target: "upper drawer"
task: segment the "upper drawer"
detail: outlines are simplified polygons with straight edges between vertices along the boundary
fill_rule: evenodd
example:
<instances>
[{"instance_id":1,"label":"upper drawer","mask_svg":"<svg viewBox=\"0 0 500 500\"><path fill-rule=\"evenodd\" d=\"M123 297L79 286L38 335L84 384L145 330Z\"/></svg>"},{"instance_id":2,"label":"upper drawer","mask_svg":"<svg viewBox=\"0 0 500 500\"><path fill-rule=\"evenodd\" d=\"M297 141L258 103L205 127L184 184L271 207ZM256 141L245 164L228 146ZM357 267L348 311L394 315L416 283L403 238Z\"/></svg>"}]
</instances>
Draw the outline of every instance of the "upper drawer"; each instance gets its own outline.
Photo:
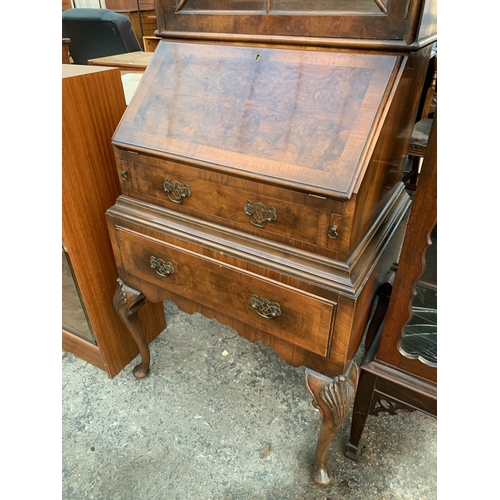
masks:
<instances>
[{"instance_id":1,"label":"upper drawer","mask_svg":"<svg viewBox=\"0 0 500 500\"><path fill-rule=\"evenodd\" d=\"M323 199L289 191L281 188L274 188L247 180L239 180L233 177L215 173L150 156L116 149L119 171L122 178L122 192L139 196L148 201L226 226L269 239L275 239L284 243L299 247L303 243L313 246L321 246L335 251L335 238L328 237L328 231L333 220L339 235L344 202Z\"/></svg>"},{"instance_id":2,"label":"upper drawer","mask_svg":"<svg viewBox=\"0 0 500 500\"><path fill-rule=\"evenodd\" d=\"M182 249L128 230L117 228L117 235L125 271L138 278L176 294L225 313L258 329L279 337L322 356L326 357L335 308L335 304L300 292L295 289L273 282Z\"/></svg>"}]
</instances>

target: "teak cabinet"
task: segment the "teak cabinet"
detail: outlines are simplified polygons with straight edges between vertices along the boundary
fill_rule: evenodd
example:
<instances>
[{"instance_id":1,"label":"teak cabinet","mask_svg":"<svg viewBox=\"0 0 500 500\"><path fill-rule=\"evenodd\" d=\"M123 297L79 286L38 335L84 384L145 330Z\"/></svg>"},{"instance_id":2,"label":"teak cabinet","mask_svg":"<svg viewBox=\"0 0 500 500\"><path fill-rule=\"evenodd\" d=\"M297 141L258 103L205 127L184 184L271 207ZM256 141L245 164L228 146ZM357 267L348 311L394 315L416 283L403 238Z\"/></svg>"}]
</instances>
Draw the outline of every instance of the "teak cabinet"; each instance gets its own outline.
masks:
<instances>
[{"instance_id":1,"label":"teak cabinet","mask_svg":"<svg viewBox=\"0 0 500 500\"><path fill-rule=\"evenodd\" d=\"M210 0L157 1L158 34L162 38L112 141L122 193L106 214L120 281L116 291L117 311L137 340L143 338L141 324L133 314L144 297L153 302L172 300L187 313L196 311L232 326L249 341L265 341L289 364L306 367L306 385L322 417L313 476L319 484L328 484L332 477L325 460L328 446L351 407L355 395L362 340L374 291L397 258L410 200L400 179L435 33L435 2L415 1L296 2L287 0L261 0L214 2ZM137 377L147 376L149 369L147 342L140 343L145 356L134 372Z\"/></svg>"},{"instance_id":2,"label":"teak cabinet","mask_svg":"<svg viewBox=\"0 0 500 500\"><path fill-rule=\"evenodd\" d=\"M120 73L118 69L62 64L62 214L63 264L68 264L70 269L63 277L66 293L71 293L69 280L74 279L76 301L63 295L63 304L73 309L66 312L76 318L80 317L87 324L80 326L77 321L66 321L63 312L62 348L103 369L112 378L139 353L138 347L114 311L113 296L116 285L117 273L105 219L105 212L114 202L121 192L111 146L111 137L126 108ZM162 304L147 304L141 315L147 337L150 341L166 327ZM84 310L74 310L80 307Z\"/></svg>"}]
</instances>

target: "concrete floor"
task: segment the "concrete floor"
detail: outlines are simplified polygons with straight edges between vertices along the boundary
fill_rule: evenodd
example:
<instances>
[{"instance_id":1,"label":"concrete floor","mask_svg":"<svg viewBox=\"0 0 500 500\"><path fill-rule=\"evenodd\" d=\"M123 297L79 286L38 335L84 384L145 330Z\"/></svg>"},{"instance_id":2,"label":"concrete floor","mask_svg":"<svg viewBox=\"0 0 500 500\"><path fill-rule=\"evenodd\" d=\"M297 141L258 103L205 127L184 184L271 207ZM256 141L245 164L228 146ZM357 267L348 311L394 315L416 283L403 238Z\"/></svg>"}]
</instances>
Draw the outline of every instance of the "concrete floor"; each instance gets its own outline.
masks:
<instances>
[{"instance_id":1,"label":"concrete floor","mask_svg":"<svg viewBox=\"0 0 500 500\"><path fill-rule=\"evenodd\" d=\"M327 488L316 485L310 477L320 420L304 384L304 369L289 367L264 343L249 343L230 328L197 314L187 315L170 302L165 302L168 328L151 343L151 376L140 381L131 375L137 359L112 380L102 371L68 353L63 353L62 426L62 499L125 500L230 500L325 500L338 498L372 500L429 500L437 498L437 421L421 414L400 412L396 415L369 416L363 436L364 450L358 462L351 461L343 455L351 420L350 415L330 446L329 463L334 472L334 480Z\"/></svg>"}]
</instances>

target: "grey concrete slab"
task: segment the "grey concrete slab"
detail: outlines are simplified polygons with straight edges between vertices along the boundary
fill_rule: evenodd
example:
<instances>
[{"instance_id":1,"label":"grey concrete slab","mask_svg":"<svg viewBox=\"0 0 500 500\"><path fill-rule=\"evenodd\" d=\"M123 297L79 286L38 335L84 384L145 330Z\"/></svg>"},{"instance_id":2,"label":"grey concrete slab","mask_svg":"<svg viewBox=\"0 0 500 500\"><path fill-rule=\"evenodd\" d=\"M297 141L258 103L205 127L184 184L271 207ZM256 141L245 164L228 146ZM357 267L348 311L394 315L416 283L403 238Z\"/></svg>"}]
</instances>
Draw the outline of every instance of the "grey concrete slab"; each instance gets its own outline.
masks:
<instances>
[{"instance_id":1,"label":"grey concrete slab","mask_svg":"<svg viewBox=\"0 0 500 500\"><path fill-rule=\"evenodd\" d=\"M364 449L358 463L343 456L351 419L350 415L332 443L329 452L329 463L334 472L334 480L327 488L316 485L310 477L320 420L304 384L304 368L289 367L267 344L248 342L230 328L197 314L187 315L166 301L167 329L151 343L151 375L139 381L131 375L137 359L111 380L105 373L68 353L63 353L62 428L62 499L67 500L175 500L200 499L227 500L324 500L342 498L357 500L431 500L437 498L437 421L420 414L399 411L397 415L369 416L363 436Z\"/></svg>"}]
</instances>

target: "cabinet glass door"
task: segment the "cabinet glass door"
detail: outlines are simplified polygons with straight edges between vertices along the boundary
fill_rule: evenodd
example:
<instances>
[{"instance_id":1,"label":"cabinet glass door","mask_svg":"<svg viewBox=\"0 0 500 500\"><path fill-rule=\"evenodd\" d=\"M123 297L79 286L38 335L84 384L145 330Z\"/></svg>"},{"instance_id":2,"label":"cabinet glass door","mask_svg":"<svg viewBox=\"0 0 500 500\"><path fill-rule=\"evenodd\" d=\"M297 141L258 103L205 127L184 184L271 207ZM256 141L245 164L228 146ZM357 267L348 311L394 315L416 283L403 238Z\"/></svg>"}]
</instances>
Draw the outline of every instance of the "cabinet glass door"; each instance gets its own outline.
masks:
<instances>
[{"instance_id":1,"label":"cabinet glass door","mask_svg":"<svg viewBox=\"0 0 500 500\"><path fill-rule=\"evenodd\" d=\"M85 312L71 267L69 258L63 247L62 254L62 328L70 333L78 336L94 344L96 344L88 321Z\"/></svg>"},{"instance_id":2,"label":"cabinet glass door","mask_svg":"<svg viewBox=\"0 0 500 500\"><path fill-rule=\"evenodd\" d=\"M437 367L437 225L431 233L432 244L428 247L425 254L426 268L415 287L415 296L412 302L412 318L405 326L398 347L402 355L410 359L417 359L429 366Z\"/></svg>"}]
</instances>

